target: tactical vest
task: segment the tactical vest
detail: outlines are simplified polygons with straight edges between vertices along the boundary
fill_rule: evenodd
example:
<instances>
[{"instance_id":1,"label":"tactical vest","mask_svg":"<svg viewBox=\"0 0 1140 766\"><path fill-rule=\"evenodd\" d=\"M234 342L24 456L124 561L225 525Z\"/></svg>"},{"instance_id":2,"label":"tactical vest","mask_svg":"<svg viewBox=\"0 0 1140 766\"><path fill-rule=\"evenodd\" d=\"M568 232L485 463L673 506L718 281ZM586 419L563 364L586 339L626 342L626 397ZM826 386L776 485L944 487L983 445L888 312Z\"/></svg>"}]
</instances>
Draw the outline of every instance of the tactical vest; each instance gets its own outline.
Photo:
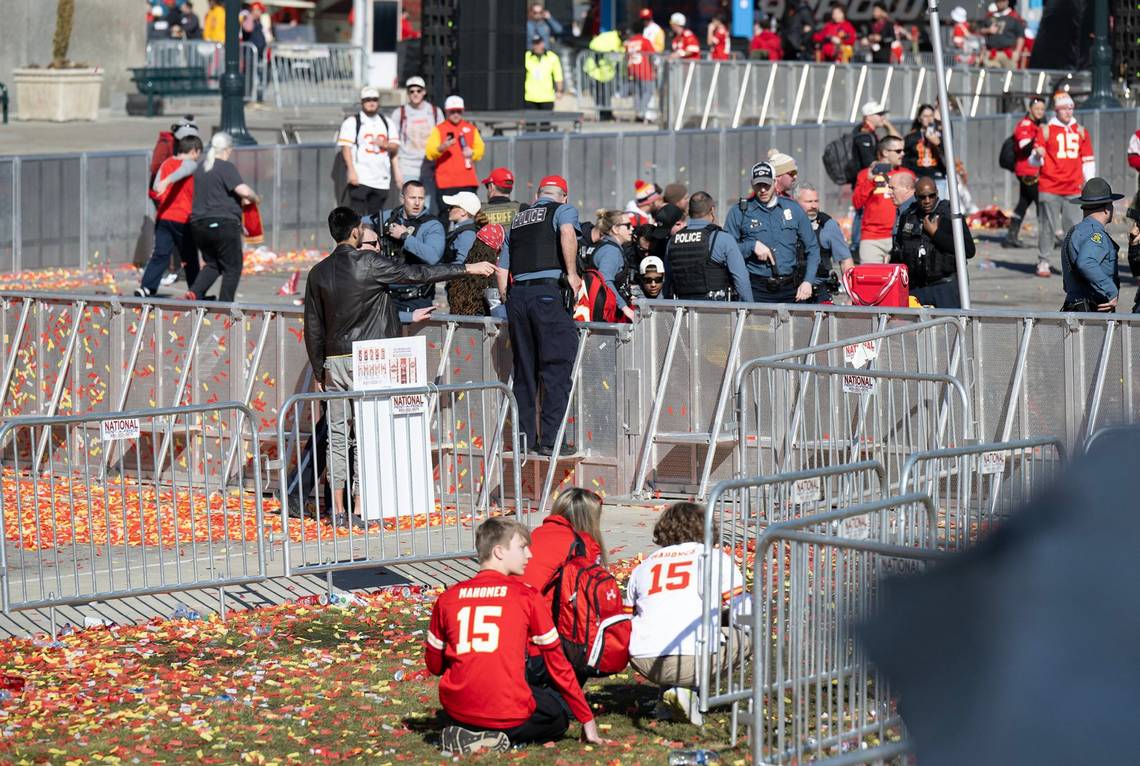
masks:
<instances>
[{"instance_id":1,"label":"tactical vest","mask_svg":"<svg viewBox=\"0 0 1140 766\"><path fill-rule=\"evenodd\" d=\"M515 215L522 207L521 203L508 200L509 201L489 203L481 209L486 214L489 224L499 224L505 227L510 227Z\"/></svg>"},{"instance_id":2,"label":"tactical vest","mask_svg":"<svg viewBox=\"0 0 1140 766\"><path fill-rule=\"evenodd\" d=\"M957 272L954 253L941 253L922 227L923 216L916 203L898 218L896 232L892 249L892 261L900 262L907 267L910 286L915 287L923 287L938 281ZM948 218L950 214L947 202L943 211L944 200L935 211Z\"/></svg>"},{"instance_id":3,"label":"tactical vest","mask_svg":"<svg viewBox=\"0 0 1140 766\"><path fill-rule=\"evenodd\" d=\"M561 203L550 200L541 200L532 206L517 213L510 226L510 273L515 276L548 270L566 270L560 252L560 236L554 225L554 216Z\"/></svg>"},{"instance_id":4,"label":"tactical vest","mask_svg":"<svg viewBox=\"0 0 1140 766\"><path fill-rule=\"evenodd\" d=\"M477 231L479 227L473 223L467 223L456 228L447 234L445 241L445 247L443 256L441 260L442 263L455 263L458 258L458 253L455 244L460 233L468 231Z\"/></svg>"},{"instance_id":5,"label":"tactical vest","mask_svg":"<svg viewBox=\"0 0 1140 766\"><path fill-rule=\"evenodd\" d=\"M415 234L421 225L432 218L429 212L425 210L418 216L414 218L406 218L403 207L395 209L390 216L386 219L383 233L386 237L388 226L393 223L398 223L407 227L407 233L409 237ZM404 259L403 252L403 242L389 237L390 248L387 252L394 257Z\"/></svg>"},{"instance_id":6,"label":"tactical vest","mask_svg":"<svg viewBox=\"0 0 1140 766\"><path fill-rule=\"evenodd\" d=\"M681 300L707 299L710 293L732 290L733 283L727 266L715 263L711 259L711 248L715 234L721 231L718 226L711 224L703 228L697 229L686 228L673 235L668 243L669 267L674 295Z\"/></svg>"},{"instance_id":7,"label":"tactical vest","mask_svg":"<svg viewBox=\"0 0 1140 766\"><path fill-rule=\"evenodd\" d=\"M830 274L833 265L832 258L832 248L825 248L821 238L821 234L822 230L828 221L832 220L830 216L821 211L817 213L817 219L811 222L813 230L815 231L820 250L820 261L817 274L820 278L827 278ZM806 250L803 257L806 259ZM802 251L802 244L800 248Z\"/></svg>"}]
</instances>

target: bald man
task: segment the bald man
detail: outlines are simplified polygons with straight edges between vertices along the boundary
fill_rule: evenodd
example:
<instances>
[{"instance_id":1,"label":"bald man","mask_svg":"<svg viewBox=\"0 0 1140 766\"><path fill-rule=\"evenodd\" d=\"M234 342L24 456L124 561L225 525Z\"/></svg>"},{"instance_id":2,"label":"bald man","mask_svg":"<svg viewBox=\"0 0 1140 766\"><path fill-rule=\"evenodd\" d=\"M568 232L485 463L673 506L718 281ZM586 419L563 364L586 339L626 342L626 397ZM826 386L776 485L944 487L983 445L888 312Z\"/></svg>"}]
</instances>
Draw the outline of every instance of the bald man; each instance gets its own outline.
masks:
<instances>
[{"instance_id":1,"label":"bald man","mask_svg":"<svg viewBox=\"0 0 1140 766\"><path fill-rule=\"evenodd\" d=\"M899 175L891 178L891 192L898 206L898 210L890 262L904 264L908 268L910 292L923 305L938 308L961 308L949 202L939 199L937 187L933 179L924 176L915 182L910 176ZM975 246L967 226L963 228L966 258L972 258L975 253Z\"/></svg>"}]
</instances>

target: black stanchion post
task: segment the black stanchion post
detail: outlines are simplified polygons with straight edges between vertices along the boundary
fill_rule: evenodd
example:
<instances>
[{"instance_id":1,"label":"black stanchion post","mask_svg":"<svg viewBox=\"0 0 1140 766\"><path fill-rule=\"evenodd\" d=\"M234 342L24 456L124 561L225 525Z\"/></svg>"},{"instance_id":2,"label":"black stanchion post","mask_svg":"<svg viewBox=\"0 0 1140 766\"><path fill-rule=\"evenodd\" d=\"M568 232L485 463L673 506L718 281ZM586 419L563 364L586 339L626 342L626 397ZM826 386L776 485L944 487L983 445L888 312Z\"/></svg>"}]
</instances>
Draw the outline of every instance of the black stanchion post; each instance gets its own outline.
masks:
<instances>
[{"instance_id":1,"label":"black stanchion post","mask_svg":"<svg viewBox=\"0 0 1140 766\"><path fill-rule=\"evenodd\" d=\"M241 47L239 17L241 6L241 0L225 0L225 70L220 81L220 89L222 97L221 130L231 136L235 145L253 145L257 142L249 133L245 123L244 102L245 80L240 68L240 53Z\"/></svg>"}]
</instances>

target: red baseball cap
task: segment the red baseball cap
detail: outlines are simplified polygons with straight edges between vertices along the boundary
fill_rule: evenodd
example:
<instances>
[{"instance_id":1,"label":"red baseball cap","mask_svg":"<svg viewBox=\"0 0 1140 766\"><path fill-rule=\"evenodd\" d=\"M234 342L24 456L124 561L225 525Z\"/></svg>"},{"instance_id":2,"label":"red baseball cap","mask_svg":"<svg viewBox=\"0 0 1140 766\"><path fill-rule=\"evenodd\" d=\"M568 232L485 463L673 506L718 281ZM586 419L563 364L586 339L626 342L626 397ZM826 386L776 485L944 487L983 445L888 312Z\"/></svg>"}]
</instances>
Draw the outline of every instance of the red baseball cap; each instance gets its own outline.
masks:
<instances>
[{"instance_id":1,"label":"red baseball cap","mask_svg":"<svg viewBox=\"0 0 1140 766\"><path fill-rule=\"evenodd\" d=\"M538 185L539 190L544 187L552 186L560 188L563 192L568 194L568 185L566 181L563 177L556 175L550 175L543 178Z\"/></svg>"},{"instance_id":2,"label":"red baseball cap","mask_svg":"<svg viewBox=\"0 0 1140 766\"><path fill-rule=\"evenodd\" d=\"M515 179L510 170L504 167L499 167L492 170L489 176L481 181L482 185L492 184L503 189L509 189L513 188Z\"/></svg>"},{"instance_id":3,"label":"red baseball cap","mask_svg":"<svg viewBox=\"0 0 1140 766\"><path fill-rule=\"evenodd\" d=\"M652 19L652 11L648 8L642 8L639 13L639 17L642 19Z\"/></svg>"},{"instance_id":4,"label":"red baseball cap","mask_svg":"<svg viewBox=\"0 0 1140 766\"><path fill-rule=\"evenodd\" d=\"M475 237L497 251L502 249L505 237L505 230L503 226L499 224L488 224L479 229Z\"/></svg>"}]
</instances>

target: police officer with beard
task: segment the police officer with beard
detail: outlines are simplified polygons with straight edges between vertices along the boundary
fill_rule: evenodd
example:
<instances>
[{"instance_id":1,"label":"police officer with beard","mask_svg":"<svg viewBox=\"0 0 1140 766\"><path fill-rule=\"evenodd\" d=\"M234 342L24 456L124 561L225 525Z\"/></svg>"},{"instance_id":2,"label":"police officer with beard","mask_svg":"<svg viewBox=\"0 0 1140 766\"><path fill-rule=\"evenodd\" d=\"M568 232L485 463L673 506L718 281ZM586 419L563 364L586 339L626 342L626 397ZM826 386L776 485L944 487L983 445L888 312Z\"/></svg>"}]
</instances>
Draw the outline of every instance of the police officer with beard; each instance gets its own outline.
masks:
<instances>
[{"instance_id":1,"label":"police officer with beard","mask_svg":"<svg viewBox=\"0 0 1140 766\"><path fill-rule=\"evenodd\" d=\"M487 217L489 223L496 223L501 225L505 228L510 226L516 213L524 206L520 203L512 200L511 195L515 181L514 175L508 168L499 167L492 170L488 177L482 179L481 184L486 188L487 202L482 208Z\"/></svg>"},{"instance_id":2,"label":"police officer with beard","mask_svg":"<svg viewBox=\"0 0 1140 766\"><path fill-rule=\"evenodd\" d=\"M820 247L820 260L815 284L817 301L824 303L831 301L831 294L826 284L830 277L834 262L838 264L842 273L846 274L855 264L842 230L834 219L820 210L818 190L810 183L800 182L795 190L795 199L807 215Z\"/></svg>"},{"instance_id":3,"label":"police officer with beard","mask_svg":"<svg viewBox=\"0 0 1140 766\"><path fill-rule=\"evenodd\" d=\"M690 196L688 225L671 235L665 250L666 292L681 300L711 300L752 302L753 296L747 268L744 259L732 238L715 224L715 206L711 195L702 191Z\"/></svg>"},{"instance_id":4,"label":"police officer with beard","mask_svg":"<svg viewBox=\"0 0 1140 766\"><path fill-rule=\"evenodd\" d=\"M410 265L434 265L440 263L445 252L446 234L442 223L425 209L426 195L424 184L416 180L410 180L403 185L401 193L402 207L389 211L381 211L382 220L377 224L374 218L365 220L384 236L382 251L395 257ZM408 285L396 284L391 286L389 292L401 312L410 312L432 305L435 297L435 284L421 285Z\"/></svg>"},{"instance_id":5,"label":"police officer with beard","mask_svg":"<svg viewBox=\"0 0 1140 766\"><path fill-rule=\"evenodd\" d=\"M915 182L905 173L892 176L889 183L898 205L898 210L890 262L907 265L910 292L921 304L941 308L961 308L961 300L957 279L957 267L951 223L950 202L939 200L936 184L931 177L922 177ZM966 258L972 258L975 253L975 245L968 227L962 226ZM905 198L906 188L913 183L914 195L909 200Z\"/></svg>"},{"instance_id":6,"label":"police officer with beard","mask_svg":"<svg viewBox=\"0 0 1140 766\"><path fill-rule=\"evenodd\" d=\"M568 185L561 176L547 176L540 181L538 199L532 206L517 213L508 232L500 256L499 289L506 298L514 372L513 387L518 407L519 430L526 435L528 445L542 455L552 456L554 441L569 401L572 368L577 346L578 332L563 295L565 287L575 296L583 283L577 269L579 216L577 209L567 203ZM539 378L543 388L540 430L536 430L536 408ZM575 446L564 443L559 454L572 454ZM512 283L508 292L507 270Z\"/></svg>"},{"instance_id":7,"label":"police officer with beard","mask_svg":"<svg viewBox=\"0 0 1140 766\"><path fill-rule=\"evenodd\" d=\"M819 267L819 245L806 214L796 202L778 196L775 183L776 175L770 163L760 162L753 166L751 176L755 197L734 207L728 213L724 229L737 243L750 275L753 301L765 303L801 302L810 300Z\"/></svg>"}]
</instances>

